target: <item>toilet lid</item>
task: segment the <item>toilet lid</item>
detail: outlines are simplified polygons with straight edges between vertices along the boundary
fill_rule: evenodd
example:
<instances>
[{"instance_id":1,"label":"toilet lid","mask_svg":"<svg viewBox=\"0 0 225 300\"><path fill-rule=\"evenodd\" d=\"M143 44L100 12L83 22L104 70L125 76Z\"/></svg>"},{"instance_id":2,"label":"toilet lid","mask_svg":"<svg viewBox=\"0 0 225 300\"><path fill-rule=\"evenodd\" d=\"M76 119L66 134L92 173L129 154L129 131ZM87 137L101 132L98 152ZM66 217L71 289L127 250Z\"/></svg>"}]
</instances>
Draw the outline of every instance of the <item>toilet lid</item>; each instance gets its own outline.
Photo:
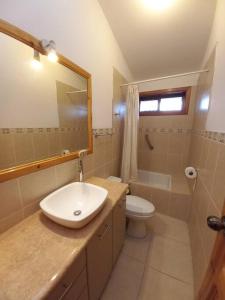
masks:
<instances>
[{"instance_id":1,"label":"toilet lid","mask_svg":"<svg viewBox=\"0 0 225 300\"><path fill-rule=\"evenodd\" d=\"M130 213L142 215L148 215L152 214L155 210L155 208L153 204L145 199L144 199L140 197L131 195L127 195L126 198L126 211Z\"/></svg>"}]
</instances>

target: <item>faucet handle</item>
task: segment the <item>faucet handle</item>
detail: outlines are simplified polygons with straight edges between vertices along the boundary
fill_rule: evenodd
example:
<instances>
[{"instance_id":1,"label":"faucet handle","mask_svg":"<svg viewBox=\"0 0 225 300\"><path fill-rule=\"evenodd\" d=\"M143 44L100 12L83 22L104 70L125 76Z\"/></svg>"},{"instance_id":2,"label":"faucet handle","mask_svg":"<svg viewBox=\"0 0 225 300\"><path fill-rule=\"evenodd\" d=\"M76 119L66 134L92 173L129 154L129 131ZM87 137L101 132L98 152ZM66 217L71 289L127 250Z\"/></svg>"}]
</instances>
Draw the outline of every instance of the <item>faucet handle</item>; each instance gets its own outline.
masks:
<instances>
[{"instance_id":1,"label":"faucet handle","mask_svg":"<svg viewBox=\"0 0 225 300\"><path fill-rule=\"evenodd\" d=\"M87 149L83 149L78 152L78 157L82 159L83 158L86 156L87 156L88 150Z\"/></svg>"}]
</instances>

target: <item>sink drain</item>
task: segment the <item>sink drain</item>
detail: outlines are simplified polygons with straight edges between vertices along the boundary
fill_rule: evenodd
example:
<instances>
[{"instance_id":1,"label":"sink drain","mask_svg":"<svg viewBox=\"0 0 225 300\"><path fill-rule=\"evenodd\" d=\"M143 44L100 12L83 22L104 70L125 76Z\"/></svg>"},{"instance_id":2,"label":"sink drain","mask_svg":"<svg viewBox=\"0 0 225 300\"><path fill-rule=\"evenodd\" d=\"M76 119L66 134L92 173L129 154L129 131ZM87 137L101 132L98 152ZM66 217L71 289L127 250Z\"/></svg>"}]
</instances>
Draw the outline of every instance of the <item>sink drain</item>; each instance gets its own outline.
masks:
<instances>
[{"instance_id":1,"label":"sink drain","mask_svg":"<svg viewBox=\"0 0 225 300\"><path fill-rule=\"evenodd\" d=\"M77 216L81 214L83 212L81 210L77 210L72 213L76 216Z\"/></svg>"}]
</instances>

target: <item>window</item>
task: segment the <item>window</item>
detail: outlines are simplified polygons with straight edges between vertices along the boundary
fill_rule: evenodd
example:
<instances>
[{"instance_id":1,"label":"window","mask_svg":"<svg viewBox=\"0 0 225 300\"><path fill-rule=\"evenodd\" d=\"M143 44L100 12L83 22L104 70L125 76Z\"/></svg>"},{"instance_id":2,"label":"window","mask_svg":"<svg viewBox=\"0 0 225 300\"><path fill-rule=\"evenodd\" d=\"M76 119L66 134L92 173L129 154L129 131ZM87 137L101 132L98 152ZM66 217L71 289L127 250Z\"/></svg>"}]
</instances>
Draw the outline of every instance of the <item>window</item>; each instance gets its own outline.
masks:
<instances>
[{"instance_id":1,"label":"window","mask_svg":"<svg viewBox=\"0 0 225 300\"><path fill-rule=\"evenodd\" d=\"M190 97L190 87L184 88L165 90L158 91L144 92L140 93L140 116L146 116L153 115L151 116L168 115L173 115L188 114L189 101Z\"/></svg>"}]
</instances>

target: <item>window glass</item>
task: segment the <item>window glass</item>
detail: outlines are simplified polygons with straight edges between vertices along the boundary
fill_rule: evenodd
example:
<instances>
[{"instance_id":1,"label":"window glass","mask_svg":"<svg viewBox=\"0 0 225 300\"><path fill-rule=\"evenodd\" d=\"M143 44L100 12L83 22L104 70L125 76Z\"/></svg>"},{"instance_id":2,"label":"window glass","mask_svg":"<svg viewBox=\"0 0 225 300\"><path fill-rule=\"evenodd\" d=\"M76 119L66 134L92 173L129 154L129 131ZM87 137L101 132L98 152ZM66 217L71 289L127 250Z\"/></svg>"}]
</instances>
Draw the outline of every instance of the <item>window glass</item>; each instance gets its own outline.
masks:
<instances>
[{"instance_id":1,"label":"window glass","mask_svg":"<svg viewBox=\"0 0 225 300\"><path fill-rule=\"evenodd\" d=\"M176 97L172 98L161 98L159 110L162 111L181 111L182 109L183 100L182 97Z\"/></svg>"},{"instance_id":2,"label":"window glass","mask_svg":"<svg viewBox=\"0 0 225 300\"><path fill-rule=\"evenodd\" d=\"M149 111L157 111L158 109L158 100L151 100L147 101L148 100L144 101L141 101L140 104L140 112Z\"/></svg>"},{"instance_id":3,"label":"window glass","mask_svg":"<svg viewBox=\"0 0 225 300\"><path fill-rule=\"evenodd\" d=\"M140 108L139 115L144 116L179 115L188 114L189 103L190 99L191 87L185 88L178 88L166 90L156 91L142 92L139 94L140 104Z\"/></svg>"}]
</instances>

